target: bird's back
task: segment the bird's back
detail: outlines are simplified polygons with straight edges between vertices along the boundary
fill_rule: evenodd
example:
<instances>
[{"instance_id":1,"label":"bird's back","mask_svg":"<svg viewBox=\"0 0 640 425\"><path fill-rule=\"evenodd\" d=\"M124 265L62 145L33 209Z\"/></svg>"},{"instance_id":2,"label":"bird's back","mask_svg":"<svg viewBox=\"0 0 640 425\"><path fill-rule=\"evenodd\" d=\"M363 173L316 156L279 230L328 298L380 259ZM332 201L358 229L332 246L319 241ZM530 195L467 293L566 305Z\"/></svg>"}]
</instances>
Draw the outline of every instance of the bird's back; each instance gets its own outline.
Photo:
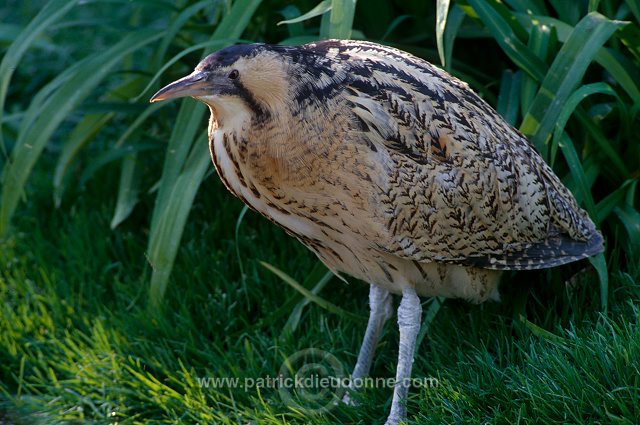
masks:
<instances>
[{"instance_id":1,"label":"bird's back","mask_svg":"<svg viewBox=\"0 0 640 425\"><path fill-rule=\"evenodd\" d=\"M428 63L399 50L367 42L330 40L302 47L345 66L345 77L338 84L343 88L335 95L344 98L345 113L351 113L357 130L350 132L349 143L363 143L370 147L369 156L381 164L383 172L373 182L372 188L379 212L375 217L384 229L382 237L372 242L376 248L400 257L420 262L440 261L496 269L531 269L549 267L577 260L602 251L602 238L585 212L579 208L574 198L522 134L510 126L465 84Z\"/></svg>"}]
</instances>

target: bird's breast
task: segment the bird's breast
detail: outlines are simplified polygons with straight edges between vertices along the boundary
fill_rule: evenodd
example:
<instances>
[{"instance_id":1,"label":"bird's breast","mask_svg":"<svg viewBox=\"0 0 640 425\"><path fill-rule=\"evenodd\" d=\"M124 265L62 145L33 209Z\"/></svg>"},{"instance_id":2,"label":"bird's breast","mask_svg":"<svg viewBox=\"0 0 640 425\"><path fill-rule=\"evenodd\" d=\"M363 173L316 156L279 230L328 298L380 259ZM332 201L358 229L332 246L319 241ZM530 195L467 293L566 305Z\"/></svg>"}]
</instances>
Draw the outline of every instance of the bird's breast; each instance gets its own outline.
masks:
<instances>
[{"instance_id":1,"label":"bird's breast","mask_svg":"<svg viewBox=\"0 0 640 425\"><path fill-rule=\"evenodd\" d=\"M251 208L287 230L294 235L304 235L312 238L314 234L313 226L306 220L288 210L277 198L278 194L270 187L265 187L265 180L274 184L274 173L257 178L256 171L248 161L248 157L253 155L249 152L250 141L234 133L228 133L218 129L211 134L210 149L213 163L218 174L227 189ZM276 164L271 164L272 171L276 169Z\"/></svg>"}]
</instances>

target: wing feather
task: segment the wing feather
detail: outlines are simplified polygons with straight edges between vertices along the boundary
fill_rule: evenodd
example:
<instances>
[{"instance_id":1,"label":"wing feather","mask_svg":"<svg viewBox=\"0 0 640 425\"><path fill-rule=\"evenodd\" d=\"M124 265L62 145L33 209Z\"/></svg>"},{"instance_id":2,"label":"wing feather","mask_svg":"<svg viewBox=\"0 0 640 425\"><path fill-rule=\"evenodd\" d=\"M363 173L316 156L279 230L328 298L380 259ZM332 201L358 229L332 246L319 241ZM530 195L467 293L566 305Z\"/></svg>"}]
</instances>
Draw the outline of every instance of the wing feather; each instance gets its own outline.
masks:
<instances>
[{"instance_id":1,"label":"wing feather","mask_svg":"<svg viewBox=\"0 0 640 425\"><path fill-rule=\"evenodd\" d=\"M522 134L510 126L465 84L424 61L401 51L364 42L334 40L310 45L315 50L334 49L333 56L349 55L344 92L355 121L361 123L358 135L384 165L386 177L377 182L376 203L384 206L378 215L379 224L385 229L382 239L375 242L377 249L416 261L445 261L498 269L541 268L564 263L602 251L602 238L585 212L579 208L573 197Z\"/></svg>"}]
</instances>

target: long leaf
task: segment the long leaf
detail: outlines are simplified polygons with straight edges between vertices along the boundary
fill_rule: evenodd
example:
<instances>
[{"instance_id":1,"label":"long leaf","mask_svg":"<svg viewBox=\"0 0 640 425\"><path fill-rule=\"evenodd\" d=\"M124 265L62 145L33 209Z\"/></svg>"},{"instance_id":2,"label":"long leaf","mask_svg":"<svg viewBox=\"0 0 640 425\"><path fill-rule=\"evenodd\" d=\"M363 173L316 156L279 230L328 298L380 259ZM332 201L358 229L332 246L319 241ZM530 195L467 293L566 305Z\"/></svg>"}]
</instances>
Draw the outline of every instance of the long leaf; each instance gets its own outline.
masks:
<instances>
[{"instance_id":1,"label":"long leaf","mask_svg":"<svg viewBox=\"0 0 640 425\"><path fill-rule=\"evenodd\" d=\"M153 243L153 239L156 235L158 224L167 207L170 202L169 196L173 191L173 186L178 178L183 168L186 159L198 134L202 134L205 130L203 124L203 119L206 109L203 105L192 99L185 99L180 107L167 148L160 184L151 223L149 246Z\"/></svg>"},{"instance_id":2,"label":"long leaf","mask_svg":"<svg viewBox=\"0 0 640 425\"><path fill-rule=\"evenodd\" d=\"M283 327L281 332L281 336L294 333L297 328L305 308L311 301L310 299L305 297L292 309L287 321ZM331 271L325 270L323 275L319 278L314 286L310 291L312 294L317 296L326 285L334 276L334 275Z\"/></svg>"},{"instance_id":3,"label":"long leaf","mask_svg":"<svg viewBox=\"0 0 640 425\"><path fill-rule=\"evenodd\" d=\"M119 224L127 218L133 209L138 200L139 184L136 169L137 154L134 153L123 158L120 177L117 200L114 215L111 221L110 225L112 229L116 228Z\"/></svg>"},{"instance_id":4,"label":"long leaf","mask_svg":"<svg viewBox=\"0 0 640 425\"><path fill-rule=\"evenodd\" d=\"M64 181L73 161L82 148L90 142L98 133L108 123L115 117L116 113L113 109L120 110L121 108L113 108L109 112L100 114L90 114L83 117L73 130L68 139L64 141L61 154L57 162L54 174L53 186L54 190L54 201L57 207L61 203L64 190ZM100 104L106 104L122 99L130 99L139 91L144 82L143 78L139 76L134 76L127 79L121 84L102 96ZM114 147L120 147L117 142ZM125 135L129 134L125 131Z\"/></svg>"},{"instance_id":5,"label":"long leaf","mask_svg":"<svg viewBox=\"0 0 640 425\"><path fill-rule=\"evenodd\" d=\"M600 201L596 206L597 218L598 222L602 222L606 219L616 206L619 206L625 199L630 187L637 183L638 179L631 179L625 181L620 187Z\"/></svg>"},{"instance_id":6,"label":"long leaf","mask_svg":"<svg viewBox=\"0 0 640 425\"><path fill-rule=\"evenodd\" d=\"M127 35L119 43L104 51L97 52L82 62L82 66L77 66L70 80L66 80L62 85L59 81L52 82L60 87L41 104L31 104L29 109L39 109L39 114L28 129L20 133L10 159L3 171L2 202L0 206L0 235L5 234L17 206L25 184L32 169L49 139L60 124L79 103L86 98L111 70L115 66L127 55L147 44L159 38L161 34L151 30L144 30ZM27 111L27 116L34 116Z\"/></svg>"},{"instance_id":7,"label":"long leaf","mask_svg":"<svg viewBox=\"0 0 640 425\"><path fill-rule=\"evenodd\" d=\"M590 190L590 186L583 167L572 140L568 137L566 133L560 132L559 139L559 145L563 153L565 160L568 165L572 176L577 184L577 189L576 197L583 201L589 214L593 219L597 219L597 215L594 201Z\"/></svg>"},{"instance_id":8,"label":"long leaf","mask_svg":"<svg viewBox=\"0 0 640 425\"><path fill-rule=\"evenodd\" d=\"M597 125L587 113L579 107L577 107L575 115L583 126L590 137L598 147L599 151L609 159L613 167L606 167L605 172L613 176L617 179L622 178L626 179L630 177L630 173L628 168L621 156L611 144L611 142L604 133L601 127Z\"/></svg>"},{"instance_id":9,"label":"long leaf","mask_svg":"<svg viewBox=\"0 0 640 425\"><path fill-rule=\"evenodd\" d=\"M605 47L601 47L598 51L595 57L596 62L603 66L624 89L632 99L640 98L640 90L638 87L640 80L640 76L636 67L632 64L628 64L624 62L624 58L615 56L613 52ZM557 34L558 40L562 42L566 42L572 34L574 27L557 19L546 16L533 15L515 13L521 23L527 27L536 27L542 25L554 28Z\"/></svg>"},{"instance_id":10,"label":"long leaf","mask_svg":"<svg viewBox=\"0 0 640 425\"><path fill-rule=\"evenodd\" d=\"M323 0L310 11L298 17L286 20L280 21L277 25L289 24L293 24L300 23L318 16L324 15L326 13L331 10L332 4L331 0Z\"/></svg>"},{"instance_id":11,"label":"long leaf","mask_svg":"<svg viewBox=\"0 0 640 425\"><path fill-rule=\"evenodd\" d=\"M636 21L640 23L640 0L625 0L626 3L635 17Z\"/></svg>"},{"instance_id":12,"label":"long leaf","mask_svg":"<svg viewBox=\"0 0 640 425\"><path fill-rule=\"evenodd\" d=\"M593 12L585 16L576 26L556 57L545 77L539 92L524 119L520 129L527 136L543 155L544 159L549 159L545 144L551 135L556 120L564 104L575 88L580 82L587 68L600 48L623 23L610 20L597 13Z\"/></svg>"},{"instance_id":13,"label":"long leaf","mask_svg":"<svg viewBox=\"0 0 640 425\"><path fill-rule=\"evenodd\" d=\"M500 90L496 107L497 112L511 125L515 125L518 115L520 103L522 73L519 70L516 74L510 71L505 71L502 75Z\"/></svg>"},{"instance_id":14,"label":"long leaf","mask_svg":"<svg viewBox=\"0 0 640 425\"><path fill-rule=\"evenodd\" d=\"M148 258L153 270L150 285L150 304L153 309L159 307L165 293L167 284L178 250L185 225L195 197L205 174L210 165L210 161L205 133L195 142L192 160L188 162L183 171L172 185L171 200L164 208L148 249Z\"/></svg>"},{"instance_id":15,"label":"long leaf","mask_svg":"<svg viewBox=\"0 0 640 425\"><path fill-rule=\"evenodd\" d=\"M528 42L528 46L534 55L544 61L548 55L552 39L552 33L549 27L538 25L532 25L530 29L530 34ZM520 99L521 103L521 110L523 111L523 115L528 111L538 90L541 81L532 77L528 73L523 73Z\"/></svg>"},{"instance_id":16,"label":"long leaf","mask_svg":"<svg viewBox=\"0 0 640 425\"><path fill-rule=\"evenodd\" d=\"M240 232L240 228L245 216L249 209L248 205L245 204L243 208L237 218L236 221L234 236L234 240L236 255L236 260L238 264L240 271L242 289L247 297L247 305L251 304L248 299L248 292L246 284L246 276L244 266L244 262L240 250L239 236Z\"/></svg>"},{"instance_id":17,"label":"long leaf","mask_svg":"<svg viewBox=\"0 0 640 425\"><path fill-rule=\"evenodd\" d=\"M294 22L297 18L301 16L300 10L294 5L289 5L279 11L279 12L285 19L284 21L280 21L277 25L288 24L287 29L289 33L289 37L294 37L303 36L305 33L304 26L302 22Z\"/></svg>"},{"instance_id":18,"label":"long leaf","mask_svg":"<svg viewBox=\"0 0 640 425\"><path fill-rule=\"evenodd\" d=\"M443 47L444 45L444 53L445 69L450 70L452 69L452 55L456 37L465 18L465 14L459 6L454 4L449 11L446 26L444 32Z\"/></svg>"},{"instance_id":19,"label":"long leaf","mask_svg":"<svg viewBox=\"0 0 640 425\"><path fill-rule=\"evenodd\" d=\"M508 21L486 1L482 0L468 0L469 3L504 51L522 70L530 75L536 80L542 80L546 72L546 64L539 58L534 55L529 49L519 38Z\"/></svg>"},{"instance_id":20,"label":"long leaf","mask_svg":"<svg viewBox=\"0 0 640 425\"><path fill-rule=\"evenodd\" d=\"M436 27L435 31L436 37L436 42L440 61L443 67L446 67L448 64L445 59L444 36L450 4L450 0L437 0L436 7Z\"/></svg>"},{"instance_id":21,"label":"long leaf","mask_svg":"<svg viewBox=\"0 0 640 425\"><path fill-rule=\"evenodd\" d=\"M188 21L191 18L201 10L212 5L209 0L203 0L190 5L183 10L174 18L170 20L170 25L162 31L164 36L158 47L154 52L154 58L151 62L153 67L158 68L161 66L171 43L175 38L175 37Z\"/></svg>"},{"instance_id":22,"label":"long leaf","mask_svg":"<svg viewBox=\"0 0 640 425\"><path fill-rule=\"evenodd\" d=\"M597 214L593 199L590 191L588 185L583 168L572 142L567 135L563 133L560 145L566 161L570 169L572 174L578 183L580 190L584 197L586 208L592 218L597 219ZM606 261L603 252L593 257L590 257L589 260L596 269L599 279L600 284L601 306L602 310L606 312L608 307L608 274Z\"/></svg>"},{"instance_id":23,"label":"long leaf","mask_svg":"<svg viewBox=\"0 0 640 425\"><path fill-rule=\"evenodd\" d=\"M171 134L163 168L163 172L151 224L151 234L149 243L151 246L160 215L166 206L168 194L172 192L174 183L177 179L195 139L197 134L205 130L201 125L206 108L200 103L186 98L182 103ZM262 0L241 0L234 3L232 8L215 30L209 42L215 42L221 40L237 39L247 26L251 17ZM203 58L207 52L203 52Z\"/></svg>"},{"instance_id":24,"label":"long leaf","mask_svg":"<svg viewBox=\"0 0 640 425\"><path fill-rule=\"evenodd\" d=\"M173 64L177 62L183 57L193 52L206 48L211 50L215 50L222 48L240 40L237 38L234 39L230 38L229 39L211 40L193 45L181 51L168 60L157 70L153 77L149 80L147 84L137 96L131 99L132 102L136 102L143 98L148 98L150 95L151 88L157 85L157 81L159 80L166 70L170 68ZM161 103L158 105L166 105Z\"/></svg>"},{"instance_id":25,"label":"long leaf","mask_svg":"<svg viewBox=\"0 0 640 425\"><path fill-rule=\"evenodd\" d=\"M84 146L106 125L110 122L116 113L108 113L106 114L90 114L83 117L73 130L67 140L64 144L54 172L53 183L53 195L55 207L59 207L61 203L64 190L63 182L70 167L73 159L81 149Z\"/></svg>"},{"instance_id":26,"label":"long leaf","mask_svg":"<svg viewBox=\"0 0 640 425\"><path fill-rule=\"evenodd\" d=\"M608 309L608 289L609 285L608 272L608 268L604 254L605 253L601 253L589 258L589 261L595 268L599 278L600 284L600 288L601 308L605 313Z\"/></svg>"},{"instance_id":27,"label":"long leaf","mask_svg":"<svg viewBox=\"0 0 640 425\"><path fill-rule=\"evenodd\" d=\"M632 261L637 261L640 257L640 213L630 205L625 204L620 207L616 207L614 210L615 214L623 225L627 233L628 238L629 252Z\"/></svg>"},{"instance_id":28,"label":"long leaf","mask_svg":"<svg viewBox=\"0 0 640 425\"><path fill-rule=\"evenodd\" d=\"M261 261L260 264L268 270L272 272L286 283L299 292L307 299L324 309L332 313L342 317L351 319L361 323L367 320L364 317L354 314L339 307L311 292L295 280L285 273L277 268L267 263Z\"/></svg>"},{"instance_id":29,"label":"long leaf","mask_svg":"<svg viewBox=\"0 0 640 425\"><path fill-rule=\"evenodd\" d=\"M188 99L183 101L170 139L152 219L148 247L148 259L153 269L150 285L150 299L152 308L157 308L161 304L179 247L180 241L189 212L205 171L210 164L210 158L206 149L206 130L203 125L205 107L198 102ZM244 31L255 11L262 0L240 0L235 2L230 10L217 27L209 41L216 41L238 39ZM196 152L198 157L189 161Z\"/></svg>"},{"instance_id":30,"label":"long leaf","mask_svg":"<svg viewBox=\"0 0 640 425\"><path fill-rule=\"evenodd\" d=\"M546 7L543 0L505 0L505 2L511 6L515 10L521 12L528 13L536 15L544 15L548 14Z\"/></svg>"},{"instance_id":31,"label":"long leaf","mask_svg":"<svg viewBox=\"0 0 640 425\"><path fill-rule=\"evenodd\" d=\"M583 15L582 6L583 3L577 2L571 2L564 0L549 0L550 2L557 12L558 15L562 20L571 24L575 24L581 18L579 17Z\"/></svg>"},{"instance_id":32,"label":"long leaf","mask_svg":"<svg viewBox=\"0 0 640 425\"><path fill-rule=\"evenodd\" d=\"M553 137L551 145L549 163L553 167L555 160L556 152L560 141L560 137L570 117L574 112L580 102L589 96L597 93L609 95L617 97L616 93L608 84L601 82L582 86L572 93L567 100L556 119Z\"/></svg>"},{"instance_id":33,"label":"long leaf","mask_svg":"<svg viewBox=\"0 0 640 425\"><path fill-rule=\"evenodd\" d=\"M75 6L78 0L52 0L44 6L40 12L16 38L7 50L0 63L0 126L3 120L4 107L10 81L14 71L18 68L18 64L25 53L33 44L37 38L53 24ZM5 155L6 153L2 133L0 130L0 148ZM0 236L3 232L0 223Z\"/></svg>"},{"instance_id":34,"label":"long leaf","mask_svg":"<svg viewBox=\"0 0 640 425\"><path fill-rule=\"evenodd\" d=\"M321 22L320 38L327 39L350 39L352 34L352 27L356 4L356 0L331 0L331 9L329 13L324 15Z\"/></svg>"}]
</instances>

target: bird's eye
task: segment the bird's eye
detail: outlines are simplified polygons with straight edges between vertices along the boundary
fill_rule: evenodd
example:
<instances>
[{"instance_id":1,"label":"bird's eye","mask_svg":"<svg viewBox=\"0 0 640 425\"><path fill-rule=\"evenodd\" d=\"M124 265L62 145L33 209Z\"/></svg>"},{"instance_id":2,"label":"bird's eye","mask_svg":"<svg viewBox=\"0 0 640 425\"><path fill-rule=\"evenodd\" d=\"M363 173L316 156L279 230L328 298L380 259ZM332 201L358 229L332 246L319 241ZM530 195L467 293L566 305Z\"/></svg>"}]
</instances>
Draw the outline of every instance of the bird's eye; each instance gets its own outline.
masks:
<instances>
[{"instance_id":1,"label":"bird's eye","mask_svg":"<svg viewBox=\"0 0 640 425\"><path fill-rule=\"evenodd\" d=\"M228 74L228 78L232 80L238 79L239 73L238 71L234 69Z\"/></svg>"}]
</instances>

